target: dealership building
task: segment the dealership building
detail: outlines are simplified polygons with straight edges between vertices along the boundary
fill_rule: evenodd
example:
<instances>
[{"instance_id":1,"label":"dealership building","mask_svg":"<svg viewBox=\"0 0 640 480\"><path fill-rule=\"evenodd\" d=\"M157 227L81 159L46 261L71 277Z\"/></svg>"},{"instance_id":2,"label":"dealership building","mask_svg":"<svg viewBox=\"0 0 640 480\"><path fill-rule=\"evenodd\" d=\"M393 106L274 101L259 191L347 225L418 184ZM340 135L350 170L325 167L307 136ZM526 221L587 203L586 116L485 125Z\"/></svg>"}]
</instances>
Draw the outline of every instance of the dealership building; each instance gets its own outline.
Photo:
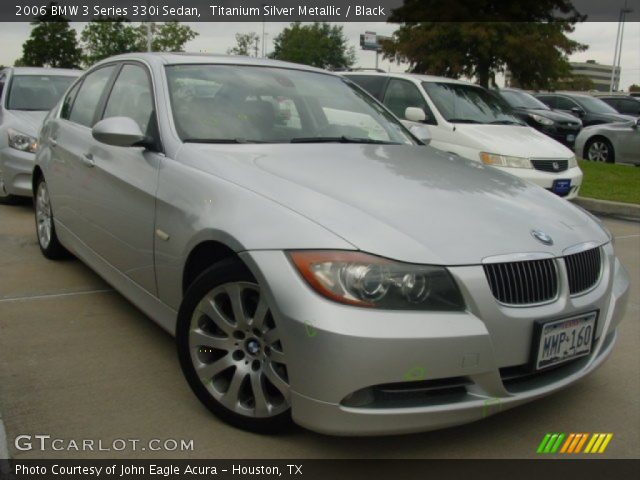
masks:
<instances>
[{"instance_id":1,"label":"dealership building","mask_svg":"<svg viewBox=\"0 0 640 480\"><path fill-rule=\"evenodd\" d=\"M612 78L613 65L607 65L599 64L594 60L588 60L585 62L570 62L572 76L583 76L589 78L593 83L593 89L600 91L610 91L610 87ZM620 77L620 67L616 67L613 79L613 91L617 91L619 89Z\"/></svg>"}]
</instances>

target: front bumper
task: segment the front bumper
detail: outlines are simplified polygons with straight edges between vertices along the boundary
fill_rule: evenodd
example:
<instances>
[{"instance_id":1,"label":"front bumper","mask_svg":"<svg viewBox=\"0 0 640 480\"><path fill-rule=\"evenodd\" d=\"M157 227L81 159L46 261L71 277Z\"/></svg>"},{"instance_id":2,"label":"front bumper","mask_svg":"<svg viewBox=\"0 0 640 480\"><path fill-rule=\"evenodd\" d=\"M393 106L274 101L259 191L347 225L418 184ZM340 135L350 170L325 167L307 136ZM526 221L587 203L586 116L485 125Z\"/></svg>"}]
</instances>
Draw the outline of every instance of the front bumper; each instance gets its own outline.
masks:
<instances>
[{"instance_id":1,"label":"front bumper","mask_svg":"<svg viewBox=\"0 0 640 480\"><path fill-rule=\"evenodd\" d=\"M298 424L318 432L341 435L370 435L409 433L451 426L477 420L548 394L567 386L595 370L608 356L614 346L616 328L623 316L628 294L628 277L608 246L609 267L605 267L598 287L588 294L575 299L561 298L549 305L517 309L500 306L493 298L480 266L451 268L467 299L468 311L459 313L400 312L364 309L337 304L319 296L303 282L282 251L246 251L242 256L267 291L281 335L292 393L292 416ZM589 310L600 311L596 341L591 354L544 374L509 378L504 375L509 368L528 364L534 319L571 316ZM361 392L389 385L405 389L401 396L378 402L358 398ZM423 385L440 385L437 392L419 391ZM447 388L463 379L462 386Z\"/></svg>"},{"instance_id":2,"label":"front bumper","mask_svg":"<svg viewBox=\"0 0 640 480\"><path fill-rule=\"evenodd\" d=\"M583 174L579 167L574 167L558 173L552 173L534 169L516 168L494 167L523 179L534 183L541 187L551 191L556 180L570 180L570 189L568 194L563 197L567 199L572 199L578 196L579 189L582 183Z\"/></svg>"},{"instance_id":3,"label":"front bumper","mask_svg":"<svg viewBox=\"0 0 640 480\"><path fill-rule=\"evenodd\" d=\"M0 171L6 192L11 195L32 197L32 172L35 165L35 154L30 153L17 150L9 147L5 147L0 152Z\"/></svg>"}]
</instances>

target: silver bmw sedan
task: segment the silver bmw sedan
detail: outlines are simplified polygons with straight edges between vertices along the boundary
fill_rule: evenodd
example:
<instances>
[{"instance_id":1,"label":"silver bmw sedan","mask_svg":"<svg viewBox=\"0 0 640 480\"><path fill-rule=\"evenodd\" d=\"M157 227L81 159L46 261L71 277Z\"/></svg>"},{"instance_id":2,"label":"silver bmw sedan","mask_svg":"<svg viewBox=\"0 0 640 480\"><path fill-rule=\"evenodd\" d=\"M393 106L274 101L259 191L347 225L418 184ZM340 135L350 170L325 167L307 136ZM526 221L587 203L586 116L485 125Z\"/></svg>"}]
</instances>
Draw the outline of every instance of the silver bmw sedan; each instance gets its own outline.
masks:
<instances>
[{"instance_id":1,"label":"silver bmw sedan","mask_svg":"<svg viewBox=\"0 0 640 480\"><path fill-rule=\"evenodd\" d=\"M554 392L593 372L611 353L627 299L628 276L614 254L611 236L594 217L539 187L490 167L427 147L380 104L346 78L300 65L238 57L167 54L132 54L111 58L94 66L73 85L43 125L33 182L38 240L43 254L52 260L72 252L176 338L179 361L190 388L206 407L228 423L256 432L276 432L295 422L314 431L344 435L365 435L415 432L470 422Z\"/></svg>"}]
</instances>

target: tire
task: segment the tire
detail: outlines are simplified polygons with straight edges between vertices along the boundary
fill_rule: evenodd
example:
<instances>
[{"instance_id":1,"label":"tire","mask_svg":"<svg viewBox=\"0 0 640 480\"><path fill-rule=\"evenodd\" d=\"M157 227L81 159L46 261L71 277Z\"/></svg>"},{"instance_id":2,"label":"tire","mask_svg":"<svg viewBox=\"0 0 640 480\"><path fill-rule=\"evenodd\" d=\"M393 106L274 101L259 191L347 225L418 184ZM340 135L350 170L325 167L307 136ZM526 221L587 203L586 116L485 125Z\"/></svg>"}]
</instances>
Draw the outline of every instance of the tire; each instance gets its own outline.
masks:
<instances>
[{"instance_id":1,"label":"tire","mask_svg":"<svg viewBox=\"0 0 640 480\"><path fill-rule=\"evenodd\" d=\"M200 275L188 289L179 310L176 332L177 351L182 370L189 385L199 400L220 419L238 428L258 433L277 433L288 429L292 423L290 411L290 394L284 351L268 302L248 268L240 260L232 259L217 263Z\"/></svg>"},{"instance_id":2,"label":"tire","mask_svg":"<svg viewBox=\"0 0 640 480\"><path fill-rule=\"evenodd\" d=\"M37 184L34 205L36 232L40 249L43 255L50 260L57 260L70 257L69 253L60 243L56 233L53 214L47 184L43 177L40 177Z\"/></svg>"},{"instance_id":3,"label":"tire","mask_svg":"<svg viewBox=\"0 0 640 480\"><path fill-rule=\"evenodd\" d=\"M615 153L614 148L610 141L603 137L595 137L590 139L585 146L583 155L586 160L607 163L615 163Z\"/></svg>"}]
</instances>

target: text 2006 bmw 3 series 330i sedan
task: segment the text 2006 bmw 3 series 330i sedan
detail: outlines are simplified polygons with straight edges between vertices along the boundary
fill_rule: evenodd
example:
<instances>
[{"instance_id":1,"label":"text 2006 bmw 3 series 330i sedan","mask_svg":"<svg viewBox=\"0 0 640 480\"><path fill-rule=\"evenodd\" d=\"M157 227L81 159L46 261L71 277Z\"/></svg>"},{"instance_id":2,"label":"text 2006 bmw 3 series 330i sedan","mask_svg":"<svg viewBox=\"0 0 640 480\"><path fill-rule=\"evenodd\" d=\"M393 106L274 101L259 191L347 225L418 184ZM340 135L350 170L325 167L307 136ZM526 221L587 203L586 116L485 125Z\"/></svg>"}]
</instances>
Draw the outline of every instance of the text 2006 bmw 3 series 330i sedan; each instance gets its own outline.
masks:
<instances>
[{"instance_id":1,"label":"text 2006 bmw 3 series 330i sedan","mask_svg":"<svg viewBox=\"0 0 640 480\"><path fill-rule=\"evenodd\" d=\"M54 259L73 252L176 338L179 360L189 386L206 407L228 423L253 431L276 432L294 422L316 431L344 435L391 434L426 430L470 422L551 393L593 372L611 353L627 298L628 276L615 256L610 235L594 217L539 187L502 172L425 146L379 103L347 79L305 66L244 58L167 54L134 54L107 59L91 68L73 85L43 125L33 182L38 239L44 256Z\"/></svg>"}]
</instances>

